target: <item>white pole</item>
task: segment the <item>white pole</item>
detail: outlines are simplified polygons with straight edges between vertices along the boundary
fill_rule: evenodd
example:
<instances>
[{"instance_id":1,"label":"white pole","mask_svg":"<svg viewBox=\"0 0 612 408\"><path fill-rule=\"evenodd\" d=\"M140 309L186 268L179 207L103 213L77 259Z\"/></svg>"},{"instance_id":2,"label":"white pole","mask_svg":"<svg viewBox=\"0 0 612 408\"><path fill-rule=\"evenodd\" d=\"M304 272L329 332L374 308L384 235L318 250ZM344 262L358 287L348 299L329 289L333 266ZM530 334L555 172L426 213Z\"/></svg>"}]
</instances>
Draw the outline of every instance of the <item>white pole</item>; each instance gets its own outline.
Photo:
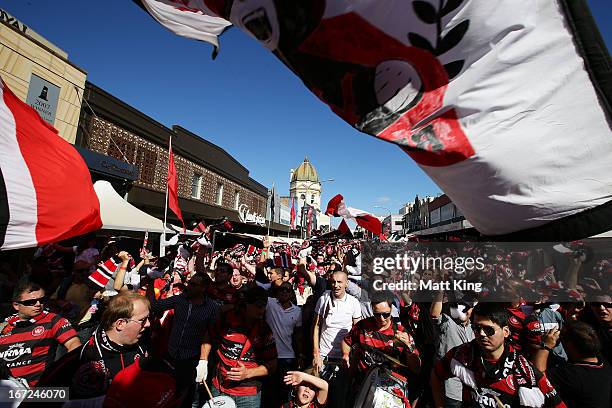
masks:
<instances>
[{"instance_id":1,"label":"white pole","mask_svg":"<svg viewBox=\"0 0 612 408\"><path fill-rule=\"evenodd\" d=\"M165 197L165 208L164 215L163 230L160 243L160 257L163 257L165 254L166 230L167 221L168 199L168 186L169 166L171 150L172 142L172 135L170 135L169 142L168 158L167 173L167 179Z\"/></svg>"}]
</instances>

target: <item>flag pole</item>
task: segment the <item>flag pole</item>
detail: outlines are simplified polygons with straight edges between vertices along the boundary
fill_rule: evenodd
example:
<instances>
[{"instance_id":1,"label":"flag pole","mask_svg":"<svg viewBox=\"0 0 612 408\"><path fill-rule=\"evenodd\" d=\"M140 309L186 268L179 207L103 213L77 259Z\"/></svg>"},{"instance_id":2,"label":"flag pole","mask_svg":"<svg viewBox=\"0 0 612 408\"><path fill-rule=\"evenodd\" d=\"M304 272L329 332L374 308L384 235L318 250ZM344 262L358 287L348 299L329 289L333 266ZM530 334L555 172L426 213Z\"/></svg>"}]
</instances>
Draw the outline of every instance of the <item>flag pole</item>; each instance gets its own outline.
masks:
<instances>
[{"instance_id":1,"label":"flag pole","mask_svg":"<svg viewBox=\"0 0 612 408\"><path fill-rule=\"evenodd\" d=\"M268 221L267 232L267 236L270 236L270 224L272 223L274 215L274 209L273 207L275 203L274 196L274 181L273 183L271 192L270 205L270 218Z\"/></svg>"},{"instance_id":2,"label":"flag pole","mask_svg":"<svg viewBox=\"0 0 612 408\"><path fill-rule=\"evenodd\" d=\"M172 142L172 134L169 138L169 143L167 172L165 198L165 204L164 217L162 237L160 244L160 257L163 257L165 254L166 230L167 219L168 201L169 187L168 183L169 171L170 158Z\"/></svg>"}]
</instances>

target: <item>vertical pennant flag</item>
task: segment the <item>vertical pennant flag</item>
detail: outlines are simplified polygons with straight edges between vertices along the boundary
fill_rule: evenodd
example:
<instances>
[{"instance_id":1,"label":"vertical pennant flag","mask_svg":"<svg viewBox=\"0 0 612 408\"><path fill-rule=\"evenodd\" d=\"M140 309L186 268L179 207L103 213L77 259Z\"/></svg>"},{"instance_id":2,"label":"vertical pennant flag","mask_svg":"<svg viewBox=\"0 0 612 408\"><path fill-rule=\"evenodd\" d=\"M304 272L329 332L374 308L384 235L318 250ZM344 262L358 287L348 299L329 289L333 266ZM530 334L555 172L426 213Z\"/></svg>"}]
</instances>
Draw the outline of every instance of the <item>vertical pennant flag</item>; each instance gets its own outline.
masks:
<instances>
[{"instance_id":1,"label":"vertical pennant flag","mask_svg":"<svg viewBox=\"0 0 612 408\"><path fill-rule=\"evenodd\" d=\"M56 130L42 119L35 110L19 99L0 78L0 250L33 247L59 241L99 229L102 225L99 200L94 190L89 170L83 159L73 146L59 136Z\"/></svg>"},{"instance_id":2,"label":"vertical pennant flag","mask_svg":"<svg viewBox=\"0 0 612 408\"><path fill-rule=\"evenodd\" d=\"M295 2L268 0L198 0L198 10L229 20L279 57L334 113L360 131L396 145L408 154L437 185L445 192L480 233L501 239L530 240L573 240L612 229L612 87L609 80L610 56L584 0L549 0L535 3L531 0L424 0L414 1L386 0L318 0Z\"/></svg>"},{"instance_id":3,"label":"vertical pennant flag","mask_svg":"<svg viewBox=\"0 0 612 408\"><path fill-rule=\"evenodd\" d=\"M290 226L291 230L295 230L296 228L296 216L295 201L295 197L292 197L292 203L290 215Z\"/></svg>"},{"instance_id":4,"label":"vertical pennant flag","mask_svg":"<svg viewBox=\"0 0 612 408\"><path fill-rule=\"evenodd\" d=\"M174 212L181 222L183 227L183 231L185 231L185 225L183 220L182 213L179 206L178 195L178 178L175 166L173 154L171 145L170 144L169 151L168 174L167 178L168 190L168 207Z\"/></svg>"}]
</instances>

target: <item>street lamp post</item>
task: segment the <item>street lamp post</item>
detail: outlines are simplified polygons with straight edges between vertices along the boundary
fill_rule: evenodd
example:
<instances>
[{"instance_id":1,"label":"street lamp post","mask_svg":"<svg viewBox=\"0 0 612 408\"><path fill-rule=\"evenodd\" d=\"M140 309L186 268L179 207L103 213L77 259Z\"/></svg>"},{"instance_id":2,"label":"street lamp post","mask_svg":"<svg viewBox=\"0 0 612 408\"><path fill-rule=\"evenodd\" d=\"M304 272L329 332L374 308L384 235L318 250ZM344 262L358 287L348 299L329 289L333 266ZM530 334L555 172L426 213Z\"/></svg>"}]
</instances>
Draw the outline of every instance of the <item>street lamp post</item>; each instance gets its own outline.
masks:
<instances>
[{"instance_id":1,"label":"street lamp post","mask_svg":"<svg viewBox=\"0 0 612 408\"><path fill-rule=\"evenodd\" d=\"M304 228L304 204L306 204L308 199L309 190L312 185L317 183L321 184L327 182L332 182L336 180L333 178L329 178L331 179L322 180L318 182L315 181L311 181L307 183L306 188L306 196L305 196L301 211L301 233L302 239L306 238Z\"/></svg>"}]
</instances>

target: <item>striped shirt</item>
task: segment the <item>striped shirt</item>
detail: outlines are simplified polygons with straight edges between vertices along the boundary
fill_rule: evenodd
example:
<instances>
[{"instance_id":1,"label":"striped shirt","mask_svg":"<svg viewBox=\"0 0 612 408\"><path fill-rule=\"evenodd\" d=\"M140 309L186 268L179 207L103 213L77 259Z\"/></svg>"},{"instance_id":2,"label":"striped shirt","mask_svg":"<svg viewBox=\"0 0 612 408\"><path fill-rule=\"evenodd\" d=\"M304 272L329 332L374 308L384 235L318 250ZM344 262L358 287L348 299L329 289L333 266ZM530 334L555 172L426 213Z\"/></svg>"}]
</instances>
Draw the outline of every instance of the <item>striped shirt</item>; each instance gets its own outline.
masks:
<instances>
[{"instance_id":1,"label":"striped shirt","mask_svg":"<svg viewBox=\"0 0 612 408\"><path fill-rule=\"evenodd\" d=\"M392 323L388 328L381 330L377 327L376 322L374 317L370 317L356 323L348 334L344 338L344 342L352 348L356 354L355 359L358 363L358 368L361 373L365 372L372 366L377 364L380 359L376 354L372 353L371 349L376 349L399 360L407 347L403 343L395 341L394 337L397 332L406 332L402 325ZM418 354L414 341L411 335L407 333L411 342L410 351Z\"/></svg>"},{"instance_id":2,"label":"striped shirt","mask_svg":"<svg viewBox=\"0 0 612 408\"><path fill-rule=\"evenodd\" d=\"M22 320L15 314L6 319L7 323L0 335L0 362L8 367L12 376L25 379L30 387L34 387L37 383L48 364L53 362L58 344L63 344L77 335L69 321L59 315L44 310L40 315L28 320Z\"/></svg>"},{"instance_id":3,"label":"striped shirt","mask_svg":"<svg viewBox=\"0 0 612 408\"><path fill-rule=\"evenodd\" d=\"M243 315L233 311L228 311L217 323L211 333L213 344L219 344L217 352L219 359L217 366L216 375L212 378L213 385L223 393L234 396L245 396L256 395L261 389L262 383L258 377L241 381L233 381L228 378L228 374L231 369L239 367L238 361L247 368L254 368L277 358L277 352L273 333L265 320L256 321L249 329Z\"/></svg>"},{"instance_id":4,"label":"striped shirt","mask_svg":"<svg viewBox=\"0 0 612 408\"><path fill-rule=\"evenodd\" d=\"M174 311L170 336L168 343L168 353L171 358L178 360L196 359L199 358L201 345L203 341L204 335L209 327L215 322L218 312L218 305L206 297L202 304L195 304L190 301L185 294L181 294L157 301L152 304L152 311L159 316L164 311L173 309Z\"/></svg>"}]
</instances>

